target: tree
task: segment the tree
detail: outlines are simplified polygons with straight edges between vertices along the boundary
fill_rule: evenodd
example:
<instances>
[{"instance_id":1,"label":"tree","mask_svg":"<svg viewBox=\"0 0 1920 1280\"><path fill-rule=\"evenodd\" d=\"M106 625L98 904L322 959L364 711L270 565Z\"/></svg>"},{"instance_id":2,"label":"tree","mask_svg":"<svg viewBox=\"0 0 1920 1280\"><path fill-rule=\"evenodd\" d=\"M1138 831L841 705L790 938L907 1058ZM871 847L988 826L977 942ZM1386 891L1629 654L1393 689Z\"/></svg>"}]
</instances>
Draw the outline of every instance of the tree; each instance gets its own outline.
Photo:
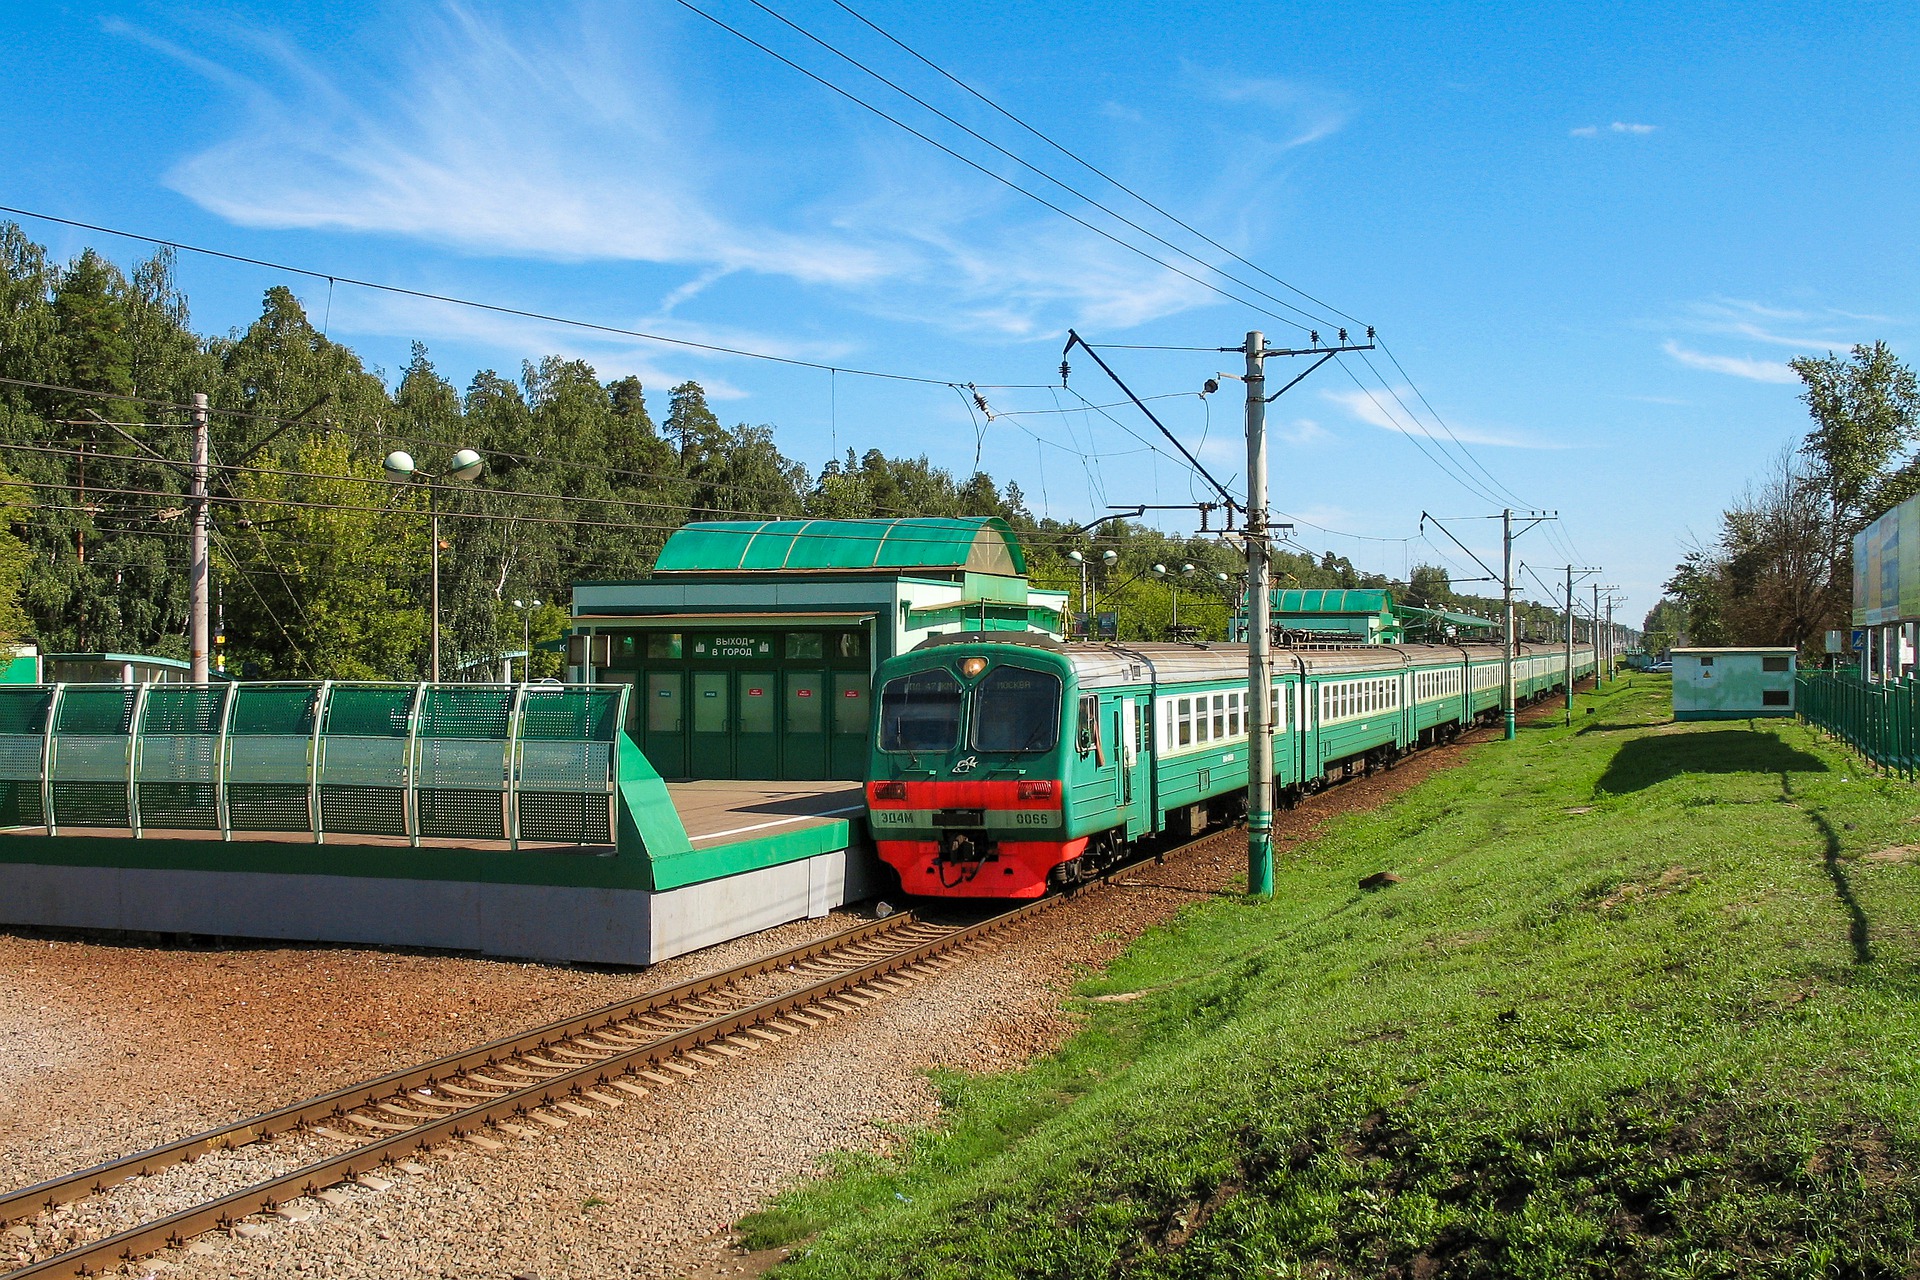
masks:
<instances>
[{"instance_id":1,"label":"tree","mask_svg":"<svg viewBox=\"0 0 1920 1280\"><path fill-rule=\"evenodd\" d=\"M1855 346L1849 356L1797 357L1789 365L1805 384L1801 397L1817 424L1802 447L1811 464L1809 478L1824 490L1836 552L1879 512L1894 504L1885 492L1890 480L1914 472L1913 462L1895 471L1894 461L1920 437L1920 383L1913 371L1898 361L1884 341Z\"/></svg>"},{"instance_id":2,"label":"tree","mask_svg":"<svg viewBox=\"0 0 1920 1280\"><path fill-rule=\"evenodd\" d=\"M428 626L421 600L412 588L427 557L426 519L415 494L390 513L382 509L378 464L354 456L344 436L308 437L292 455L286 473L244 474L237 483L239 527L221 541L221 569L231 584L224 595L236 635L228 648L250 678L419 679Z\"/></svg>"},{"instance_id":3,"label":"tree","mask_svg":"<svg viewBox=\"0 0 1920 1280\"><path fill-rule=\"evenodd\" d=\"M1407 592L1408 603L1421 607L1433 609L1446 609L1452 600L1451 580L1448 571L1444 567L1422 564L1412 568Z\"/></svg>"},{"instance_id":4,"label":"tree","mask_svg":"<svg viewBox=\"0 0 1920 1280\"><path fill-rule=\"evenodd\" d=\"M1804 357L1793 360L1814 425L1799 447L1776 458L1759 484L1746 490L1723 514L1715 539L1691 550L1665 586L1684 613L1688 638L1695 644L1788 644L1811 649L1825 630L1845 627L1849 615L1852 538L1880 513L1920 490L1920 459L1910 455L1920 436L1920 381L1882 342L1854 347L1848 356Z\"/></svg>"},{"instance_id":5,"label":"tree","mask_svg":"<svg viewBox=\"0 0 1920 1280\"><path fill-rule=\"evenodd\" d=\"M1679 601L1663 595L1643 621L1644 650L1651 655L1663 655L1674 647L1690 642L1689 621L1686 606Z\"/></svg>"}]
</instances>

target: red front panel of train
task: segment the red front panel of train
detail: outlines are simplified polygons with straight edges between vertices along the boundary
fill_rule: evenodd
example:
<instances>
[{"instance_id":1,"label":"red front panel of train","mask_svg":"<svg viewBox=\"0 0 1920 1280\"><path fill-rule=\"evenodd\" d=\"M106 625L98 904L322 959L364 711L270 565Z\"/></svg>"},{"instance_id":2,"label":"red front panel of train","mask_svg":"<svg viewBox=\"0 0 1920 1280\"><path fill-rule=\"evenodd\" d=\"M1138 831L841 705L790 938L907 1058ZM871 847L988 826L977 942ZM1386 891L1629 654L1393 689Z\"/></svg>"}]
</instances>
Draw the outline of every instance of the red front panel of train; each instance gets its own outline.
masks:
<instances>
[{"instance_id":1,"label":"red front panel of train","mask_svg":"<svg viewBox=\"0 0 1920 1280\"><path fill-rule=\"evenodd\" d=\"M904 891L914 895L989 898L1037 898L1047 891L1049 874L1057 864L1080 856L1087 841L1061 839L1061 783L1050 779L893 780L868 782L867 789L871 824L879 854L900 875ZM968 849L967 856L942 855L942 837L958 833L978 842L984 832L985 847ZM1046 818L1051 831L1021 830L1022 814Z\"/></svg>"}]
</instances>

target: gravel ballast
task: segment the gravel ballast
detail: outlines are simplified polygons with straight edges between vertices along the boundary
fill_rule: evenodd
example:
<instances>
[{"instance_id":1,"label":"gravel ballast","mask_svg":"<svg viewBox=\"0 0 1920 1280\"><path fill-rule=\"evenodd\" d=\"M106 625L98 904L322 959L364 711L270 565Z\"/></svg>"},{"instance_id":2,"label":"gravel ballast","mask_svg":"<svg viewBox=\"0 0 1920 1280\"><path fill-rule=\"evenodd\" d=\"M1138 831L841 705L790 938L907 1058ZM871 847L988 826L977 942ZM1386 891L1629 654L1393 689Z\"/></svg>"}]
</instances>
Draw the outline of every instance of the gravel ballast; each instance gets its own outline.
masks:
<instances>
[{"instance_id":1,"label":"gravel ballast","mask_svg":"<svg viewBox=\"0 0 1920 1280\"><path fill-rule=\"evenodd\" d=\"M300 1221L256 1216L243 1234L217 1233L135 1264L125 1274L187 1277L646 1277L738 1275L769 1263L730 1251L728 1225L841 1149L884 1149L901 1129L938 1118L928 1069L1009 1070L1058 1045L1077 1025L1061 1004L1071 984L1198 896L1237 891L1245 872L1244 836L1229 830L1021 924L941 974L739 1059L717 1060L691 1080L521 1138L492 1153L458 1142L416 1157L416 1172L383 1170L381 1189L355 1184L290 1207ZM222 951L133 946L0 934L0 1161L14 1186L98 1162L588 1008L634 996L848 927L857 917L846 913L775 930L633 974L517 964L464 957L263 945ZM0 1262L149 1215L321 1148L319 1139L301 1138L252 1148L131 1184L96 1204L69 1207L0 1242ZM1283 853L1341 810L1370 807L1413 784L1457 754L1443 747L1277 816L1276 849Z\"/></svg>"}]
</instances>

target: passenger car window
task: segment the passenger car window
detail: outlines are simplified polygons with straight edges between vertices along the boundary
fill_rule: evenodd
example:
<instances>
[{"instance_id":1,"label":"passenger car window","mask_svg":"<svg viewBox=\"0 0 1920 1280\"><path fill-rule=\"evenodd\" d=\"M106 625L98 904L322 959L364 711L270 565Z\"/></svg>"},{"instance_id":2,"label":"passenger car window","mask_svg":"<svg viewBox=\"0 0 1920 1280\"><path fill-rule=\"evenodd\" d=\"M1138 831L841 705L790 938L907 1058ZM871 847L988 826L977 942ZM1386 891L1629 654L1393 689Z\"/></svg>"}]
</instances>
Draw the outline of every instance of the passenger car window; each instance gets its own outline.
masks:
<instances>
[{"instance_id":1,"label":"passenger car window","mask_svg":"<svg viewBox=\"0 0 1920 1280\"><path fill-rule=\"evenodd\" d=\"M948 672L936 669L914 673L887 681L881 691L879 749L890 752L947 751L957 745L962 715L962 698L960 682Z\"/></svg>"},{"instance_id":2,"label":"passenger car window","mask_svg":"<svg viewBox=\"0 0 1920 1280\"><path fill-rule=\"evenodd\" d=\"M975 687L972 745L975 750L997 752L1042 752L1051 750L1058 742L1062 689L1060 680L1051 674L1016 666L998 666Z\"/></svg>"}]
</instances>

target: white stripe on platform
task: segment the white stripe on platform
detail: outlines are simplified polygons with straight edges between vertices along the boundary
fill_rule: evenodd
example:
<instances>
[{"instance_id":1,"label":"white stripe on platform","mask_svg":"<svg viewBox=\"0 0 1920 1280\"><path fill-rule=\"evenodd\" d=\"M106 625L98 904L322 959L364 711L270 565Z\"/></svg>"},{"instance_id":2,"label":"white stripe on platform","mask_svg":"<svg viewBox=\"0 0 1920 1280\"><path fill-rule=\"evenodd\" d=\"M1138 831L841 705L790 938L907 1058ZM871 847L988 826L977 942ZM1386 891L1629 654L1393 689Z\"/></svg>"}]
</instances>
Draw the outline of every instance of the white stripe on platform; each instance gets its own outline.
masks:
<instances>
[{"instance_id":1,"label":"white stripe on platform","mask_svg":"<svg viewBox=\"0 0 1920 1280\"><path fill-rule=\"evenodd\" d=\"M703 834L689 837L690 843L712 840L811 819L836 816L863 811L867 807L862 804L854 806L794 816L717 832Z\"/></svg>"}]
</instances>

